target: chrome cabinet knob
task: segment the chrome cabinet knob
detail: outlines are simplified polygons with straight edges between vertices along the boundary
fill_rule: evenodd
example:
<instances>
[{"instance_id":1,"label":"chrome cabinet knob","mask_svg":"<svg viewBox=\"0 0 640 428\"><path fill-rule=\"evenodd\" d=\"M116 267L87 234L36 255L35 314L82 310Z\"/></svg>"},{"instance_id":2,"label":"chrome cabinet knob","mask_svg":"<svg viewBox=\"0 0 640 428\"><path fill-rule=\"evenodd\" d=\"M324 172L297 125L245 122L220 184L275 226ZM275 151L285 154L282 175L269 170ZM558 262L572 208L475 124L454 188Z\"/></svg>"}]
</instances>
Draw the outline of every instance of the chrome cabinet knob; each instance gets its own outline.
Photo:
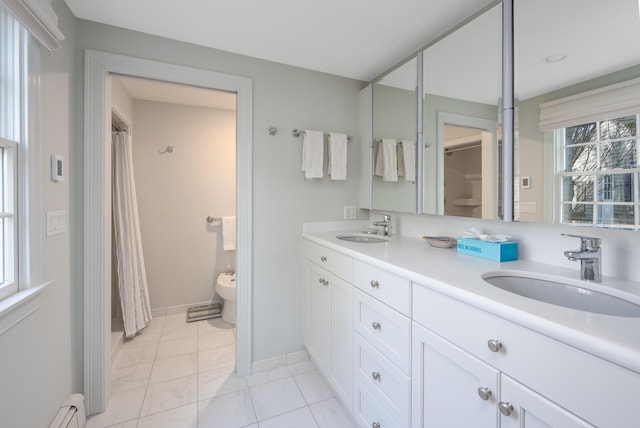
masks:
<instances>
[{"instance_id":1,"label":"chrome cabinet knob","mask_svg":"<svg viewBox=\"0 0 640 428\"><path fill-rule=\"evenodd\" d=\"M372 325L373 329L378 330L382 329L381 328L381 324L378 322L373 322Z\"/></svg>"},{"instance_id":2,"label":"chrome cabinet knob","mask_svg":"<svg viewBox=\"0 0 640 428\"><path fill-rule=\"evenodd\" d=\"M477 392L479 396L482 400L489 400L492 394L490 389L485 387L479 387L477 390Z\"/></svg>"},{"instance_id":3,"label":"chrome cabinet knob","mask_svg":"<svg viewBox=\"0 0 640 428\"><path fill-rule=\"evenodd\" d=\"M377 381L379 381L381 378L381 376L379 372L372 372L372 378Z\"/></svg>"},{"instance_id":4,"label":"chrome cabinet knob","mask_svg":"<svg viewBox=\"0 0 640 428\"><path fill-rule=\"evenodd\" d=\"M373 422L372 424L372 428L380 428L381 426L379 422Z\"/></svg>"},{"instance_id":5,"label":"chrome cabinet knob","mask_svg":"<svg viewBox=\"0 0 640 428\"><path fill-rule=\"evenodd\" d=\"M325 256L321 256L320 260L323 262L327 261L327 257Z\"/></svg>"},{"instance_id":6,"label":"chrome cabinet knob","mask_svg":"<svg viewBox=\"0 0 640 428\"><path fill-rule=\"evenodd\" d=\"M371 287L374 288L379 288L379 282L375 280L371 280L370 283Z\"/></svg>"},{"instance_id":7,"label":"chrome cabinet knob","mask_svg":"<svg viewBox=\"0 0 640 428\"><path fill-rule=\"evenodd\" d=\"M489 348L492 352L499 352L502 348L502 343L498 340L492 339L487 342L487 344Z\"/></svg>"},{"instance_id":8,"label":"chrome cabinet knob","mask_svg":"<svg viewBox=\"0 0 640 428\"><path fill-rule=\"evenodd\" d=\"M499 410L502 414L509 417L514 409L512 405L508 402L500 402L498 406Z\"/></svg>"}]
</instances>

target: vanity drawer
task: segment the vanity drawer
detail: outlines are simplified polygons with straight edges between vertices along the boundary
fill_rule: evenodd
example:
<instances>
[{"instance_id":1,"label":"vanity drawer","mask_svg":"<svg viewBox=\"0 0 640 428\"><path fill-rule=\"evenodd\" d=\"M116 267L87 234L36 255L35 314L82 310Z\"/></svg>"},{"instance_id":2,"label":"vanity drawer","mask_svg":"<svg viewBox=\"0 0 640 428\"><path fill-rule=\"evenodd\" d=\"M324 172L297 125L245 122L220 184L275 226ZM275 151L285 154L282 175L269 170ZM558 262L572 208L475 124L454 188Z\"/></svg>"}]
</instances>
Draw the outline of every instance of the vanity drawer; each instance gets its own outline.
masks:
<instances>
[{"instance_id":1,"label":"vanity drawer","mask_svg":"<svg viewBox=\"0 0 640 428\"><path fill-rule=\"evenodd\" d=\"M352 258L350 257L307 240L305 240L305 257L313 262L346 281L351 283L352 279Z\"/></svg>"},{"instance_id":2,"label":"vanity drawer","mask_svg":"<svg viewBox=\"0 0 640 428\"><path fill-rule=\"evenodd\" d=\"M393 364L357 333L353 333L354 347L354 374L364 387L376 394L397 422L403 426L408 425L410 420L410 400L411 382L410 378Z\"/></svg>"},{"instance_id":3,"label":"vanity drawer","mask_svg":"<svg viewBox=\"0 0 640 428\"><path fill-rule=\"evenodd\" d=\"M637 408L640 391L640 374L634 372L524 327L441 294L415 283L413 292L414 302L414 320L552 401L596 426L627 426ZM501 348L495 352L489 348L489 340L501 341Z\"/></svg>"},{"instance_id":4,"label":"vanity drawer","mask_svg":"<svg viewBox=\"0 0 640 428\"><path fill-rule=\"evenodd\" d=\"M376 392L365 386L356 378L354 381L354 389L353 412L355 418L359 426L363 428L379 427L382 428L408 428L408 424L398 424L384 403L378 399Z\"/></svg>"},{"instance_id":5,"label":"vanity drawer","mask_svg":"<svg viewBox=\"0 0 640 428\"><path fill-rule=\"evenodd\" d=\"M411 320L393 309L365 294L354 289L354 330L368 341L386 357L404 372L408 374L410 369L411 329Z\"/></svg>"},{"instance_id":6,"label":"vanity drawer","mask_svg":"<svg viewBox=\"0 0 640 428\"><path fill-rule=\"evenodd\" d=\"M363 291L408 316L411 316L411 283L409 280L397 275L357 260L353 260L353 284Z\"/></svg>"}]
</instances>

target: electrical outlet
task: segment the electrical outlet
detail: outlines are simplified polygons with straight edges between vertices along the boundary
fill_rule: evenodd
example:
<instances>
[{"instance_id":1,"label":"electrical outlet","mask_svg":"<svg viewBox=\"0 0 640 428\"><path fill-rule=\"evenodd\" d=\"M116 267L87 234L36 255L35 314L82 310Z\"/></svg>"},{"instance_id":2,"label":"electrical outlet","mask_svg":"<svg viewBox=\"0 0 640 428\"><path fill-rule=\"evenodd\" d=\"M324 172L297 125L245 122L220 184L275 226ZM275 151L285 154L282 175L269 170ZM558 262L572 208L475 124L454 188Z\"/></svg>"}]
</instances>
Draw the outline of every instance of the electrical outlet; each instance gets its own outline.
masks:
<instances>
[{"instance_id":1,"label":"electrical outlet","mask_svg":"<svg viewBox=\"0 0 640 428\"><path fill-rule=\"evenodd\" d=\"M356 207L354 206L344 206L344 218L345 220L349 220L356 219Z\"/></svg>"}]
</instances>

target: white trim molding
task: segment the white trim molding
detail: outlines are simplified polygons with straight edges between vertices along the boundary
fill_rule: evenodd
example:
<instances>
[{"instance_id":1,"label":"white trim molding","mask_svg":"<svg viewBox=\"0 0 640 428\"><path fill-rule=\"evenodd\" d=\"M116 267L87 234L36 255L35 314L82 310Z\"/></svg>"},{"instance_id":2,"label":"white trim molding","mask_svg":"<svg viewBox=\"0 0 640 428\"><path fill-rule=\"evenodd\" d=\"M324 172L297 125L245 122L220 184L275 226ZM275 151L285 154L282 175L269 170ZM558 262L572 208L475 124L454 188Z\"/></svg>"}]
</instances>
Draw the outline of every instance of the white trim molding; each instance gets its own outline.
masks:
<instances>
[{"instance_id":1,"label":"white trim molding","mask_svg":"<svg viewBox=\"0 0 640 428\"><path fill-rule=\"evenodd\" d=\"M539 126L541 131L545 131L579 125L605 119L610 119L640 112L640 79L633 79L627 81L544 103L540 104L540 119Z\"/></svg>"},{"instance_id":2,"label":"white trim molding","mask_svg":"<svg viewBox=\"0 0 640 428\"><path fill-rule=\"evenodd\" d=\"M110 270L110 223L108 210L110 205L110 177L107 166L110 161L106 122L112 111L108 110L108 78L112 73L227 91L237 93L237 229L237 281L238 285L236 369L240 376L251 374L252 280L252 79L199 69L90 50L85 50L85 115L84 146L84 228L83 246L84 292L84 391L88 416L104 411L108 401L108 376L110 357L110 336L108 331L110 288L106 280Z\"/></svg>"},{"instance_id":3,"label":"white trim molding","mask_svg":"<svg viewBox=\"0 0 640 428\"><path fill-rule=\"evenodd\" d=\"M0 4L6 8L44 47L50 51L56 50L61 47L61 42L65 37L58 27L58 18L49 0L0 0Z\"/></svg>"}]
</instances>

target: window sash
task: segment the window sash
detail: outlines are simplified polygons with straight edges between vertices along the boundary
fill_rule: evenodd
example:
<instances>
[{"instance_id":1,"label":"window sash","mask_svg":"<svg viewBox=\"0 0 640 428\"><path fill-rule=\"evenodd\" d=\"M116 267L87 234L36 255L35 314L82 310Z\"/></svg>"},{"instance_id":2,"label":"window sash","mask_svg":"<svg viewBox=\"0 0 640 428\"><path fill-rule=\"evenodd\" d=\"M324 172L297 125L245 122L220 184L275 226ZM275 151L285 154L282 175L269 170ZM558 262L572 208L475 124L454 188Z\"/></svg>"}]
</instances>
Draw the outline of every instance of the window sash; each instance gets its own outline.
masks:
<instances>
[{"instance_id":1,"label":"window sash","mask_svg":"<svg viewBox=\"0 0 640 428\"><path fill-rule=\"evenodd\" d=\"M2 197L0 211L0 256L2 263L0 267L0 300L18 291L18 282L17 278L18 266L17 250L18 222L16 217L17 199L17 151L18 143L4 138L0 138L0 159L2 182L1 181Z\"/></svg>"},{"instance_id":2,"label":"window sash","mask_svg":"<svg viewBox=\"0 0 640 428\"><path fill-rule=\"evenodd\" d=\"M640 185L638 181L640 177L640 166L638 161L640 136L637 135L640 122L640 114L631 114L635 121L635 135L611 138L603 138L602 125L609 120L598 120L572 126L581 126L596 125L594 139L575 143L566 141L565 128L556 129L555 135L558 151L558 170L556 175L558 182L558 221L563 224L591 225L599 227L633 229L640 230ZM619 142L630 144L633 151L633 159L626 157L628 167L614 167L607 170L610 159L606 155L606 149ZM572 149L577 150L581 148L593 148L590 159L581 166L585 169L573 169L577 164L569 165ZM582 177L581 183L575 182L576 177ZM623 119L622 116L611 120Z\"/></svg>"}]
</instances>

